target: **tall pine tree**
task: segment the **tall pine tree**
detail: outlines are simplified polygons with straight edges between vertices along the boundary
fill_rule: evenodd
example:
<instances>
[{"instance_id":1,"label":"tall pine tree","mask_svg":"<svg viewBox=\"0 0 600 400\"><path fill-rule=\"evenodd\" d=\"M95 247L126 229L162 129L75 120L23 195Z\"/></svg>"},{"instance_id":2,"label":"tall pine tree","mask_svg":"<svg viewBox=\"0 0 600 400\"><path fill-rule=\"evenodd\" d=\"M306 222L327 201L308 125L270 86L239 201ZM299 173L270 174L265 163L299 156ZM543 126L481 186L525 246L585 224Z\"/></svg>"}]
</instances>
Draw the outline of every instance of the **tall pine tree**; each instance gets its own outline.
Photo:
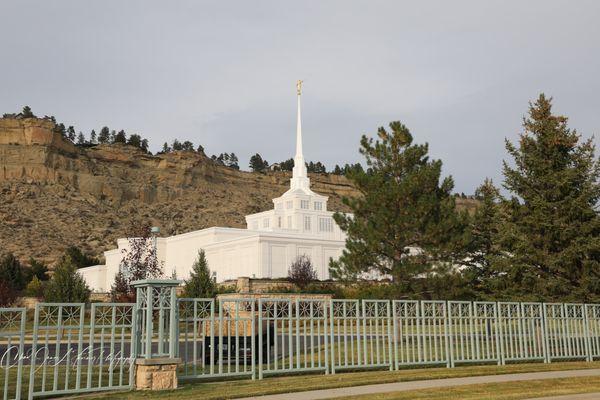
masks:
<instances>
[{"instance_id":1,"label":"tall pine tree","mask_svg":"<svg viewBox=\"0 0 600 400\"><path fill-rule=\"evenodd\" d=\"M367 171L360 168L349 169L348 178L360 192L361 196L354 198L344 198L343 202L352 209L353 217L338 213L334 217L341 229L347 233L346 248L338 262L333 262L330 269L333 276L338 278L355 277L372 270L392 276L402 293L419 292L419 280L430 273L440 274L456 257L454 247L464 228L464 216L456 213L452 192L453 182L451 177L441 178L441 161L428 159L428 144L420 145L414 144L412 136L407 128L399 122L391 122L389 131L381 127L378 131L378 141L362 136L360 153L366 157Z\"/></svg>"},{"instance_id":2,"label":"tall pine tree","mask_svg":"<svg viewBox=\"0 0 600 400\"><path fill-rule=\"evenodd\" d=\"M524 130L517 145L506 140L506 148L513 160L511 164L504 162L504 187L514 195L506 206L506 216L503 226L503 243L508 251L502 266L505 291L512 296L530 297L541 300L574 300L579 301L600 300L600 219L596 210L600 196L600 163L594 154L595 148L592 139L583 140L577 132L568 128L566 116L553 115L551 101L542 94L530 107L528 117L524 119Z\"/></svg>"}]
</instances>

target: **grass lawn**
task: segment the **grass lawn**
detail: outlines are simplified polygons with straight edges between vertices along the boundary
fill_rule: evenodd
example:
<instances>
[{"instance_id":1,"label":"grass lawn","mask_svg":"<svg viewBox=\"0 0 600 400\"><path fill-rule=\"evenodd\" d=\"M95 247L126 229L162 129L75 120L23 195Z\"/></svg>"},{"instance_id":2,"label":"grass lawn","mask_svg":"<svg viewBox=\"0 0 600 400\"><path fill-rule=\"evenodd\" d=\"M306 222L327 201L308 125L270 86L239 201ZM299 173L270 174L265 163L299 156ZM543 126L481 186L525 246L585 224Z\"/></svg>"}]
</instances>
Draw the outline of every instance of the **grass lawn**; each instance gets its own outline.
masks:
<instances>
[{"instance_id":1,"label":"grass lawn","mask_svg":"<svg viewBox=\"0 0 600 400\"><path fill-rule=\"evenodd\" d=\"M579 378L566 378L515 382L482 384L453 387L400 392L394 392L382 394L374 394L358 396L339 397L335 400L417 400L421 399L434 400L506 400L529 399L533 397L555 396L596 392L600 392L600 380L596 377L581 377Z\"/></svg>"},{"instance_id":2,"label":"grass lawn","mask_svg":"<svg viewBox=\"0 0 600 400\"><path fill-rule=\"evenodd\" d=\"M343 373L332 375L306 375L274 377L269 377L259 381L245 380L222 382L190 383L175 391L157 392L133 392L99 395L92 398L113 399L187 399L218 400L231 398L284 393L298 391L313 390L405 381L424 380L513 373L600 368L600 362L565 362L546 364L516 364L504 366L487 365L483 366L463 366L452 369L443 368L409 369L398 371L378 371ZM597 383L593 383L591 378L581 378L580 382L572 385L578 387L584 381L598 386L590 386L588 391L600 390L600 381L596 378ZM533 382L523 382L523 388L532 387ZM438 390L441 396L449 393L449 389ZM473 390L483 390L483 388L474 387ZM488 397L479 395L478 399ZM398 394L403 396L407 392Z\"/></svg>"}]
</instances>

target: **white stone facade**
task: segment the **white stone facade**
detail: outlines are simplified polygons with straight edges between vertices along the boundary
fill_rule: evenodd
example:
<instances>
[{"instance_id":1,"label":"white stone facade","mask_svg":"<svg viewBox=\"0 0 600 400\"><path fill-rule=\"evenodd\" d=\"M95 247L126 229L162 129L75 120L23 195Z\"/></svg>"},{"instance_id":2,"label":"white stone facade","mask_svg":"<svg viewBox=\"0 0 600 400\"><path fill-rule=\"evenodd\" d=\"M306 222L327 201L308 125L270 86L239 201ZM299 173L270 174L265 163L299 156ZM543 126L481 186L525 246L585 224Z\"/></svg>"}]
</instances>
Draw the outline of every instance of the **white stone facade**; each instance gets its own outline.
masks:
<instances>
[{"instance_id":1,"label":"white stone facade","mask_svg":"<svg viewBox=\"0 0 600 400\"><path fill-rule=\"evenodd\" d=\"M287 276L289 266L297 256L305 255L309 256L320 280L329 279L329 259L338 259L344 249L346 237L332 218L333 212L327 210L327 197L311 191L302 149L302 137L300 107L300 91L298 91L298 114L295 163L289 190L280 197L273 199L274 209L246 216L247 229L215 227L164 238L156 238L157 255L163 266L165 276L171 276L174 271L178 279L187 279L199 250L205 251L209 267L218 282L243 276L259 278L279 278ZM128 239L118 239L118 248L104 252L106 264L79 269L90 288L98 292L109 292L128 244Z\"/></svg>"}]
</instances>

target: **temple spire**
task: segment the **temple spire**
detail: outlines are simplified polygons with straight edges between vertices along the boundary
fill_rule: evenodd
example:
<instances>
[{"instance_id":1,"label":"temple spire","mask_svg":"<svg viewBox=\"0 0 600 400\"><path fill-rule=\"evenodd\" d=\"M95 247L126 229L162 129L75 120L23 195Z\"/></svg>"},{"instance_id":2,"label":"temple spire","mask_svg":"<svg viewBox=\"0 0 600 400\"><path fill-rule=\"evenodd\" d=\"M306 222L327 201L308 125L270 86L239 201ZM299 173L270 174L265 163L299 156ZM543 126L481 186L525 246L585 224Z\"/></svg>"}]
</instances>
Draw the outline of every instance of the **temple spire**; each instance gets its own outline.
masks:
<instances>
[{"instance_id":1,"label":"temple spire","mask_svg":"<svg viewBox=\"0 0 600 400\"><path fill-rule=\"evenodd\" d=\"M296 144L296 153L294 159L294 165L291 183L291 189L309 189L310 183L307 175L307 171L303 154L302 139L301 114L301 108L302 80L298 80L296 85L297 87L297 121Z\"/></svg>"}]
</instances>

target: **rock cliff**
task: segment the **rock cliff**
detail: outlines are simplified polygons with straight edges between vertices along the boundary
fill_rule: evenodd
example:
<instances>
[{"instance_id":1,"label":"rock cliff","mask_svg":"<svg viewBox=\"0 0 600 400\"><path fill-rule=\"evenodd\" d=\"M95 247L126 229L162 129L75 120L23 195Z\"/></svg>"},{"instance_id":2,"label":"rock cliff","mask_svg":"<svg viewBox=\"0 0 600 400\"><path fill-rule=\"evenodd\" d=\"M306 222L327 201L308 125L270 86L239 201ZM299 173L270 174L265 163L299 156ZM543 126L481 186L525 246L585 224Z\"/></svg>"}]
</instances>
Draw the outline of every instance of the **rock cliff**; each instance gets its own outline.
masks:
<instances>
[{"instance_id":1,"label":"rock cliff","mask_svg":"<svg viewBox=\"0 0 600 400\"><path fill-rule=\"evenodd\" d=\"M76 146L53 131L55 123L46 119L29 118L25 119L1 118L0 123L0 253L10 251L22 259L33 256L50 263L55 262L67 246L74 245L101 257L103 251L114 247L116 238L124 236L133 218L147 218L160 228L164 236L215 226L245 227L244 215L272 208L271 199L280 195L288 188L290 173L274 172L262 174L239 171L217 165L204 155L191 152L177 152L153 156L131 146L119 145L100 145L84 148ZM345 195L357 195L355 191L343 176L327 175L311 175L312 186L315 191L330 197L330 210L344 210L340 200Z\"/></svg>"}]
</instances>

